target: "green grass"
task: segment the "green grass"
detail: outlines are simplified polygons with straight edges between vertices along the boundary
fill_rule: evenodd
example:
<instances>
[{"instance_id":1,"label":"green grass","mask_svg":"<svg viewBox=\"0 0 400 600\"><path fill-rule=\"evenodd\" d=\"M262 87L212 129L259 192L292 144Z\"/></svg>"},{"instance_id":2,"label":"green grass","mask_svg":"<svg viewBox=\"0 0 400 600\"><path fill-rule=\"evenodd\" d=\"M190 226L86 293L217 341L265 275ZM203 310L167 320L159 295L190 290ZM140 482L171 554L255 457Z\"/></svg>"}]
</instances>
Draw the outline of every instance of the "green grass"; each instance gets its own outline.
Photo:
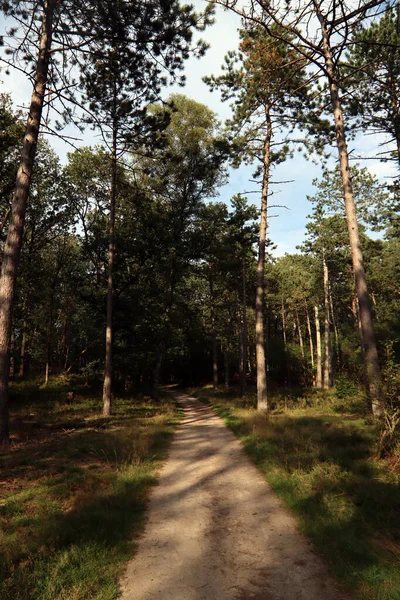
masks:
<instances>
[{"instance_id":1,"label":"green grass","mask_svg":"<svg viewBox=\"0 0 400 600\"><path fill-rule=\"evenodd\" d=\"M271 397L275 407L269 419L251 408L252 398L244 401L233 394L216 393L209 389L201 389L196 392L201 399L210 401L216 411L243 442L248 453L285 504L298 518L299 527L312 541L316 550L325 558L341 585L354 593L354 597L364 600L400 600L400 478L398 473L391 472L387 462L375 460L378 435L377 427L363 412L361 399L348 398L345 402L331 394L313 394L296 402L275 394ZM343 412L350 406L353 412Z\"/></svg>"},{"instance_id":2,"label":"green grass","mask_svg":"<svg viewBox=\"0 0 400 600\"><path fill-rule=\"evenodd\" d=\"M156 404L145 398L138 401L133 398L115 399L113 416L108 420L100 416L101 401L82 388L70 404L66 403L67 384L56 381L42 391L33 384L14 385L12 393L12 444L9 452L0 454L0 597L9 600L110 600L119 596L118 580L126 561L135 553L135 540L143 529L145 508L150 487L156 483L156 476L177 420L177 410L167 398Z\"/></svg>"}]
</instances>

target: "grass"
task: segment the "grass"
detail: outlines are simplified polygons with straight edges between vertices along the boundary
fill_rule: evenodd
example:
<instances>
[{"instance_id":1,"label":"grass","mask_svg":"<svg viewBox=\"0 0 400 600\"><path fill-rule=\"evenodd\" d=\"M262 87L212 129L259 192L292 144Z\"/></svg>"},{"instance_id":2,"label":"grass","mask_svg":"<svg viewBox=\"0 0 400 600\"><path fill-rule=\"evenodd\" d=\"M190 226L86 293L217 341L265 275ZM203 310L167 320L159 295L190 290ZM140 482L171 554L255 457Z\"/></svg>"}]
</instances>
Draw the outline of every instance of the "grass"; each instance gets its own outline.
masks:
<instances>
[{"instance_id":1,"label":"grass","mask_svg":"<svg viewBox=\"0 0 400 600\"><path fill-rule=\"evenodd\" d=\"M34 384L15 384L12 393L12 444L9 452L0 454L0 597L9 600L110 600L119 596L118 579L126 562L133 554L136 546L135 541L143 528L145 507L150 487L156 483L156 476L178 417L175 407L167 398L156 404L147 399L124 398L115 400L113 417L106 419L100 416L101 403L99 397L93 397L83 388L77 392L71 403L67 403L68 384L55 379L46 389L40 389Z\"/></svg>"},{"instance_id":2,"label":"grass","mask_svg":"<svg viewBox=\"0 0 400 600\"><path fill-rule=\"evenodd\" d=\"M209 389L201 389L194 394L211 403L216 411L243 442L248 453L285 504L298 517L299 529L312 540L316 551L324 556L331 570L344 588L350 590L359 600L400 600L400 475L389 469L389 463L376 460L378 427L365 415L361 397L340 399L331 394L315 394L297 399L273 394L271 399L275 408L269 418L259 414L252 406L252 397L244 401L231 393L215 392Z\"/></svg>"}]
</instances>

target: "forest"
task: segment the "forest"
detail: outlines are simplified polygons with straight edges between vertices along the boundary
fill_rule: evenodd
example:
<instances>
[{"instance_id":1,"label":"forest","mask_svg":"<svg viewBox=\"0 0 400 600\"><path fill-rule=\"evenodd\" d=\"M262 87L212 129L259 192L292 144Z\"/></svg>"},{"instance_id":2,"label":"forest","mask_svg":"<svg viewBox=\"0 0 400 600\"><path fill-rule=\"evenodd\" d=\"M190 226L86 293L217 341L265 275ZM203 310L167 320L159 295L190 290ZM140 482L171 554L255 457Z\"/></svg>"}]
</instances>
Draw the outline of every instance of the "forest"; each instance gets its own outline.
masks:
<instances>
[{"instance_id":1,"label":"forest","mask_svg":"<svg viewBox=\"0 0 400 600\"><path fill-rule=\"evenodd\" d=\"M132 539L141 531L148 494L181 415L170 394L183 389L212 406L242 440L251 458L283 499L343 587L358 599L395 600L400 595L400 219L400 4L375 0L215 1L188 6L176 0L115 1L1 1L0 84L23 74L33 87L23 109L6 90L0 93L0 466L2 470L0 496L0 596L12 599L116 599L121 566L133 553ZM294 253L279 256L268 226L275 208L275 171L282 173L297 154L321 166L320 176L314 179L304 240ZM202 82L229 107L231 116L223 122L213 110L185 92L185 64L195 56L199 61L211 50L201 37L229 12L238 15L240 41ZM394 166L392 178L380 179L371 172L368 161L352 155L352 142L369 136L377 141L373 158ZM217 199L221 189L240 166L251 166L257 194L234 193L228 203ZM107 524L89 543L88 536L106 518ZM55 139L67 146L65 158L55 150ZM320 489L309 505L307 488ZM96 562L103 562L101 593L96 587L101 573ZM98 485L102 496L88 504ZM85 509L71 517L80 501ZM355 499L361 488L366 500Z\"/></svg>"}]
</instances>

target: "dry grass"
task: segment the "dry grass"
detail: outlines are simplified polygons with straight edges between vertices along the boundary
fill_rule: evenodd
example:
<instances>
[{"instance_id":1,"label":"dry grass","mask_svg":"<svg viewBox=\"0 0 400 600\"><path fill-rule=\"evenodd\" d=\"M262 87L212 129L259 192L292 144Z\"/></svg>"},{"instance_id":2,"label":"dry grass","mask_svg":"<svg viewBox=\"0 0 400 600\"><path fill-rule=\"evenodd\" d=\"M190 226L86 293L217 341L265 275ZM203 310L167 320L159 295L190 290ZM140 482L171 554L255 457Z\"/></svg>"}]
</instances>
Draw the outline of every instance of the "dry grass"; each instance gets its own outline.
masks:
<instances>
[{"instance_id":1,"label":"dry grass","mask_svg":"<svg viewBox=\"0 0 400 600\"><path fill-rule=\"evenodd\" d=\"M12 443L10 452L0 455L1 474L0 485L0 597L9 600L109 600L118 596L118 576L124 563L134 553L135 539L143 527L144 511L150 486L156 482L155 477L177 419L175 408L168 400L156 405L147 399L137 401L133 398L116 399L115 413L109 420L100 416L101 399L78 393L72 404L65 404L63 387L57 384L44 390L23 385L13 397Z\"/></svg>"},{"instance_id":2,"label":"dry grass","mask_svg":"<svg viewBox=\"0 0 400 600\"><path fill-rule=\"evenodd\" d=\"M297 515L300 528L313 542L315 547L324 557L342 585L353 592L355 597L364 600L400 600L400 476L384 461L375 459L379 436L378 427L363 412L355 399L349 399L347 406L358 407L355 412L347 412L343 399L336 399L333 395L307 398L302 396L298 407L292 397L290 405L274 398L275 409L268 419L252 408L245 405L250 403L234 396L202 389L196 393L213 404L215 409L242 440L249 454L275 490L284 500L287 506Z\"/></svg>"}]
</instances>

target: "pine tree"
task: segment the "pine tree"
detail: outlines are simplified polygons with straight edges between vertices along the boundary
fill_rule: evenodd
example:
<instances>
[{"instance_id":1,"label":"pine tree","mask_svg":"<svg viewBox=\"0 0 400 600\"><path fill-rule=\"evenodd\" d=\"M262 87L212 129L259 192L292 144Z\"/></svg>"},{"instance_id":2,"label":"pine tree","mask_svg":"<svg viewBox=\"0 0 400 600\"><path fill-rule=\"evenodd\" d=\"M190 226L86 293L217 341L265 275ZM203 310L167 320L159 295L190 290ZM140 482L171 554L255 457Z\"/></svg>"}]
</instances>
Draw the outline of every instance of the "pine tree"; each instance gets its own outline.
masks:
<instances>
[{"instance_id":1,"label":"pine tree","mask_svg":"<svg viewBox=\"0 0 400 600\"><path fill-rule=\"evenodd\" d=\"M267 210L271 171L274 164L283 160L290 152L288 144L283 141L282 130L294 128L294 116L306 101L307 94L301 56L284 43L265 33L262 28L249 25L248 29L241 31L240 53L231 52L226 55L223 76L204 78L212 90L216 88L221 90L223 100L233 99L233 119L227 124L233 139L233 163L237 165L244 160L248 162L258 161L260 165L255 176L261 175L262 180L256 303L257 410L268 411L264 323L265 263L267 232ZM286 34L281 30L281 34L284 39Z\"/></svg>"},{"instance_id":2,"label":"pine tree","mask_svg":"<svg viewBox=\"0 0 400 600\"><path fill-rule=\"evenodd\" d=\"M389 136L388 141L395 144L396 152L384 150L380 155L382 158L395 160L400 168L400 32L399 28L400 16L400 5L393 6L387 5L387 9L379 21L363 25L355 34L345 60L343 68L348 77L345 88L350 88L350 92L345 102L348 106L350 115L357 118L357 127L363 131L369 130Z\"/></svg>"},{"instance_id":3,"label":"pine tree","mask_svg":"<svg viewBox=\"0 0 400 600\"><path fill-rule=\"evenodd\" d=\"M257 25L264 29L266 33L296 50L313 70L312 78L315 82L322 78L326 84L327 98L333 119L343 189L355 282L360 313L361 331L360 343L364 345L366 381L373 414L378 417L382 414L385 405L371 310L361 248L359 230L350 170L349 155L346 137L345 120L340 89L342 83L341 79L340 60L350 41L351 33L359 27L373 9L381 4L380 0L361 1L353 8L338 0L328 3L323 0L311 0L305 3L299 0L290 4L283 11L281 3L277 0L267 4L261 0L252 0L243 8L238 1L213 0L234 11L253 27Z\"/></svg>"}]
</instances>

